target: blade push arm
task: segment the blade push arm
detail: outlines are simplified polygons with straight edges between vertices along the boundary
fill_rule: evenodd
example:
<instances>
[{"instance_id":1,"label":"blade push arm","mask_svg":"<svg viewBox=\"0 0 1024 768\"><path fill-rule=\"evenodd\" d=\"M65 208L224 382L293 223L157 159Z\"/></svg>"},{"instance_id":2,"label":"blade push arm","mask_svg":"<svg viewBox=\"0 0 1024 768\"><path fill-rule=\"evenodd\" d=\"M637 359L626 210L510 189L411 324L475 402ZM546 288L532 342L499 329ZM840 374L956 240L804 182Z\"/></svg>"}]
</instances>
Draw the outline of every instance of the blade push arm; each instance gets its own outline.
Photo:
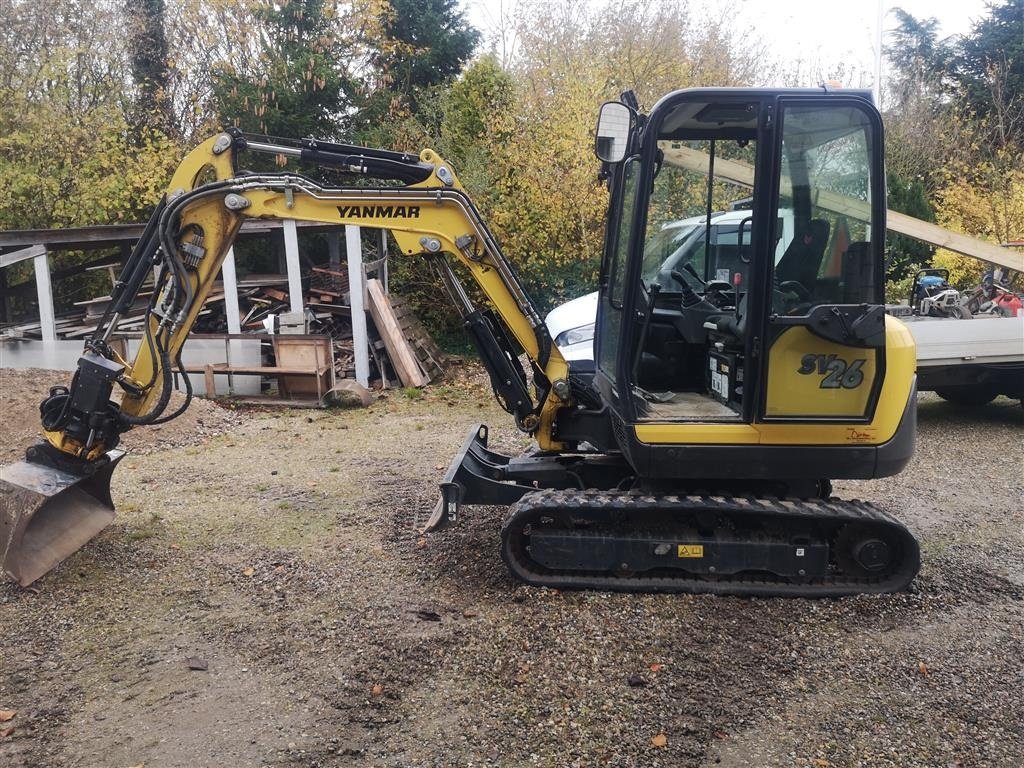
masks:
<instances>
[{"instance_id":1,"label":"blade push arm","mask_svg":"<svg viewBox=\"0 0 1024 768\"><path fill-rule=\"evenodd\" d=\"M390 229L404 255L424 255L441 260L444 253L462 263L486 296L500 321L474 307L445 261L440 266L486 364L500 401L524 431L535 434L542 450L559 449L551 433L556 410L569 405L568 370L541 318L453 171L438 154L426 149L419 156L306 140L300 142L262 141L235 132L216 135L193 150L179 166L162 201L125 266L106 314L89 340L70 389L55 388L41 407L45 438L58 452L90 461L116 445L119 434L136 425L159 423L181 412L166 413L173 384L173 368L180 366L180 353L242 222L247 218L278 219ZM401 186L328 187L294 173L239 174L238 153L247 150L291 157L375 179L403 182ZM157 277L139 352L131 363L117 358L107 345L121 314L131 306L154 265ZM533 366L534 393L530 393L516 356L523 349ZM126 391L120 408L108 399L115 383Z\"/></svg>"}]
</instances>

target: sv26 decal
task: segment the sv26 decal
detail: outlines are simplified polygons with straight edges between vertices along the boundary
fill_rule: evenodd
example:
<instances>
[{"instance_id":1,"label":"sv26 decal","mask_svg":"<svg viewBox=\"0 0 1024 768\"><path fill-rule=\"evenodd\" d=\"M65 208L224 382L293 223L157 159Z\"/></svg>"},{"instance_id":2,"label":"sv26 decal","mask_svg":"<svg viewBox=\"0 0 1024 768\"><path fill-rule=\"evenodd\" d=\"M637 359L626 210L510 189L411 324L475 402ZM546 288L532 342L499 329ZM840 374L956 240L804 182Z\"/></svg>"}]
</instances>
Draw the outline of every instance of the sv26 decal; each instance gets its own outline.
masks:
<instances>
[{"instance_id":1,"label":"sv26 decal","mask_svg":"<svg viewBox=\"0 0 1024 768\"><path fill-rule=\"evenodd\" d=\"M863 366L866 362L866 358L855 359L850 363L833 354L829 355L811 353L803 356L800 367L797 372L804 375L815 373L824 377L819 386L824 389L854 389L861 385L864 380Z\"/></svg>"}]
</instances>

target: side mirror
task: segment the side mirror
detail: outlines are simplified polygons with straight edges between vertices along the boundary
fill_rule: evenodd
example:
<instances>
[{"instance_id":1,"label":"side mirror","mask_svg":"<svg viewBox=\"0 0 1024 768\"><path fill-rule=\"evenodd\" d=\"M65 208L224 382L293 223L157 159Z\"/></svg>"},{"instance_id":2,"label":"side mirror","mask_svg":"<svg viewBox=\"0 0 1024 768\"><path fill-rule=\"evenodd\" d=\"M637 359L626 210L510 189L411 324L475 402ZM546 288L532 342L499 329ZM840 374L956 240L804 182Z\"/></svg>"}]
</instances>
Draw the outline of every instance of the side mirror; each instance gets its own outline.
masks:
<instances>
[{"instance_id":1,"label":"side mirror","mask_svg":"<svg viewBox=\"0 0 1024 768\"><path fill-rule=\"evenodd\" d=\"M622 161L626 155L634 123L634 111L621 102L606 102L600 108L596 132L595 153L598 159L607 163L617 163Z\"/></svg>"}]
</instances>

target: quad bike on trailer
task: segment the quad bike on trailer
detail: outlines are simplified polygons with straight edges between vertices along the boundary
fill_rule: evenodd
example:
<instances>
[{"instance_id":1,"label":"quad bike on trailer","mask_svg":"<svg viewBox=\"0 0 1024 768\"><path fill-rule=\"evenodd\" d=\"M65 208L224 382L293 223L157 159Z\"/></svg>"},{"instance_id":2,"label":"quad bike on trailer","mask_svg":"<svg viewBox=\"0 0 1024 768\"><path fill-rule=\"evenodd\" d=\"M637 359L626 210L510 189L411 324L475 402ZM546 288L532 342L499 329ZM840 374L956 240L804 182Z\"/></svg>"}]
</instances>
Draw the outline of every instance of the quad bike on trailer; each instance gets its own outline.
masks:
<instances>
[{"instance_id":1,"label":"quad bike on trailer","mask_svg":"<svg viewBox=\"0 0 1024 768\"><path fill-rule=\"evenodd\" d=\"M885 313L882 270L886 212L881 117L865 91L694 89L669 93L644 115L630 94L600 108L595 147L609 196L596 325L595 362L587 369L573 368L554 344L538 311L450 165L430 149L414 155L311 140L270 140L228 131L212 137L186 156L125 265L106 313L88 340L70 386L55 386L41 406L43 438L20 463L0 470L0 556L5 571L27 585L99 533L113 516L109 490L121 433L176 417L169 407L175 369L184 374L180 352L238 230L249 217L388 228L405 258L427 258L441 271L503 408L537 446L525 456L507 457L487 448L487 427L474 425L446 475L429 529L452 525L471 505L511 505L500 536L501 554L513 575L531 584L568 588L818 596L899 590L918 572L918 542L898 520L875 506L831 497L831 479L887 477L900 471L911 458L915 434L915 349L907 328ZM662 228L686 215L711 217L729 191L715 167L735 160L754 166L749 213L733 241L704 242L705 258L733 266L728 280L703 278L695 255L690 270L659 273L668 256ZM133 360L120 359L110 340L149 276L156 276L143 341ZM246 152L293 158L305 171L241 172ZM329 186L313 175L320 167L360 177L361 185ZM457 281L453 260L476 282L488 305L477 306ZM791 243L778 249L784 220L794 228Z\"/></svg>"}]
</instances>

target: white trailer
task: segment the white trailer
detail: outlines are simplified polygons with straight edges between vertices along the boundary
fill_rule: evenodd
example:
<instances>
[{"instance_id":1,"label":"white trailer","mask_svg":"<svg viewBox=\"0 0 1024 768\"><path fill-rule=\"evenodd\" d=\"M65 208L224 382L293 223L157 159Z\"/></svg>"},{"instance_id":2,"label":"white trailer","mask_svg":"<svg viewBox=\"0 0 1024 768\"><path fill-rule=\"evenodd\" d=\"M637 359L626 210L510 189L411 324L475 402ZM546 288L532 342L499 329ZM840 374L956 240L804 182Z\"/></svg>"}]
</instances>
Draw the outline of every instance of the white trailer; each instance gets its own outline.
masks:
<instances>
[{"instance_id":1,"label":"white trailer","mask_svg":"<svg viewBox=\"0 0 1024 768\"><path fill-rule=\"evenodd\" d=\"M983 405L1001 394L1024 401L1024 317L976 316L973 320L911 316L901 318L914 336L917 348L918 391L934 391L941 397L958 405Z\"/></svg>"}]
</instances>

